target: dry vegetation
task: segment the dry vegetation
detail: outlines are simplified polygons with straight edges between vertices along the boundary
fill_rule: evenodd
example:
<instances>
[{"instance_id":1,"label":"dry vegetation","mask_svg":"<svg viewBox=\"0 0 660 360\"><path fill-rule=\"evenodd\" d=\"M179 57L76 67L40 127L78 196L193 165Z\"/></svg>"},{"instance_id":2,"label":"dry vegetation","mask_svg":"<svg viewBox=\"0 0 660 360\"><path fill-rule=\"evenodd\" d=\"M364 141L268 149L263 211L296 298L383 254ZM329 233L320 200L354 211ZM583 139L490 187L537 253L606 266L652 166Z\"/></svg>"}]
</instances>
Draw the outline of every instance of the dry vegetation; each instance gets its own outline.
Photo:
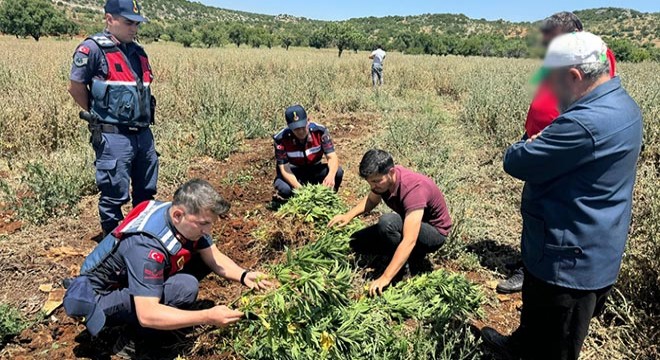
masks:
<instances>
[{"instance_id":1,"label":"dry vegetation","mask_svg":"<svg viewBox=\"0 0 660 360\"><path fill-rule=\"evenodd\" d=\"M362 150L375 145L391 150L399 162L431 175L446 193L456 225L450 243L433 262L466 274L477 273L494 280L505 275L504 262L516 258L520 219L517 210L521 185L501 171L501 155L505 147L520 136L532 89L527 80L539 63L531 60L520 60L392 55L388 59L385 90L378 94L370 91L367 54L348 54L338 60L333 51L233 49L186 49L170 44L148 45L157 80L153 87L159 103L155 132L161 159L161 193L166 193L189 176L190 166L210 159L223 160L255 138L265 138L280 126L282 109L295 101L306 105L312 118L334 119L350 116L365 130L357 140ZM88 135L66 90L69 69L75 42L47 40L37 43L0 36L0 172L0 215L7 214L26 223L18 233L0 236L2 244L47 232L64 217L74 223L81 200L94 194L92 152L86 143ZM590 359L647 359L658 355L657 304L660 300L660 239L660 191L657 186L660 174L660 97L660 63L622 64L619 71L625 86L643 109L645 121L645 143L635 195L635 215L621 277L604 318L594 323L584 356ZM345 188L339 195L352 200L365 190L354 176L348 183L361 188ZM21 302L8 292L0 294L0 301L28 313ZM483 290L495 310L501 307L490 289ZM253 174L247 174L235 180L250 182ZM230 169L236 174L244 174L242 169ZM0 277L10 277L10 267ZM211 176L216 169L204 169Z\"/></svg>"}]
</instances>

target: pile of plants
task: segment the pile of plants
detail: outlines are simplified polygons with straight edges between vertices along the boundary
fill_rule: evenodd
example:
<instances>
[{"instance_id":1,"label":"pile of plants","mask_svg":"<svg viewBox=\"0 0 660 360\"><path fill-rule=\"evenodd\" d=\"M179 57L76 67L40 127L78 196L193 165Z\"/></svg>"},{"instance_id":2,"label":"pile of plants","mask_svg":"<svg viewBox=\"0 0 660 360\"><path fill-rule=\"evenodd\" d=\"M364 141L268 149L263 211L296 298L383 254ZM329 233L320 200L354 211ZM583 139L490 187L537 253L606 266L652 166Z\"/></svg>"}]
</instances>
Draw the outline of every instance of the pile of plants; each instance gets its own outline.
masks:
<instances>
[{"instance_id":1,"label":"pile of plants","mask_svg":"<svg viewBox=\"0 0 660 360\"><path fill-rule=\"evenodd\" d=\"M442 354L450 358L470 359L477 356L472 337L465 329L466 319L479 314L482 297L478 290L462 276L440 270L403 281L384 292L383 297L373 298L365 296L364 281L358 274L351 253L349 243L351 234L364 226L360 221L354 221L344 228L329 228L325 225L335 215L345 211L346 207L333 191L322 186L307 186L277 212L282 218L287 219L295 226L301 222L313 228L316 240L296 249L287 249L283 261L270 267L270 271L281 285L275 290L265 294L249 294L240 299L240 307L253 321L243 322L232 331L231 341L225 344L243 357L251 359L374 359L435 358Z\"/></svg>"}]
</instances>

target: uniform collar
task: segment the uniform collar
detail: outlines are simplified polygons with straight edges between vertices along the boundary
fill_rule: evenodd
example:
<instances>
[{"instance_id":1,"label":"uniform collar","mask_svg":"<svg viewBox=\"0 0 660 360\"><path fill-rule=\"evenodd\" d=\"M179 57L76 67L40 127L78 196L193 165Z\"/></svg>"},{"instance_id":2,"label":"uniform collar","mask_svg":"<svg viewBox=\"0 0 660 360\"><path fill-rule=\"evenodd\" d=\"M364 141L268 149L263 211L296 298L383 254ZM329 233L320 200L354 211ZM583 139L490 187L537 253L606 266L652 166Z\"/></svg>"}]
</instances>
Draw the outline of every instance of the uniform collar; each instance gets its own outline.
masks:
<instances>
[{"instance_id":1,"label":"uniform collar","mask_svg":"<svg viewBox=\"0 0 660 360\"><path fill-rule=\"evenodd\" d=\"M111 33L106 29L102 32L102 33L112 41L114 42L116 46L120 46L121 44L121 42Z\"/></svg>"},{"instance_id":2,"label":"uniform collar","mask_svg":"<svg viewBox=\"0 0 660 360\"><path fill-rule=\"evenodd\" d=\"M170 213L171 205L168 209L165 214L167 226L168 226L174 235L175 238L183 245L185 245L189 240L185 237L177 230L172 221L172 219Z\"/></svg>"}]
</instances>

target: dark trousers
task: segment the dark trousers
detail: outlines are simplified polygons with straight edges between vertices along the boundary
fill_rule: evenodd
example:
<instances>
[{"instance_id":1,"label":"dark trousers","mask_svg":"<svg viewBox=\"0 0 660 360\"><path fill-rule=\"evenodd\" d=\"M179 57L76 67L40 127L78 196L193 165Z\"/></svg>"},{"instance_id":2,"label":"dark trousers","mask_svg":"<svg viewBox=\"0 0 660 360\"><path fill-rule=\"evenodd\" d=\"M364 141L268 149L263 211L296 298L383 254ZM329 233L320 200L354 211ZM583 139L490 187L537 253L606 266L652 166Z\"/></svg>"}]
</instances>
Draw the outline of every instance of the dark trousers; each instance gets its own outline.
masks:
<instances>
[{"instance_id":1,"label":"dark trousers","mask_svg":"<svg viewBox=\"0 0 660 360\"><path fill-rule=\"evenodd\" d=\"M161 303L165 305L181 309L188 309L193 306L197 298L199 286L199 281L211 272L211 271L203 262L200 256L196 254L186 266L183 271L167 278L164 283L163 292ZM150 334L155 332L150 329L145 329L140 326L135 309L133 297L129 292L129 288L125 288L102 294L97 296L97 305L102 308L106 317L106 322L105 327L112 327L124 325L129 325L134 327L139 330L143 334Z\"/></svg>"},{"instance_id":2,"label":"dark trousers","mask_svg":"<svg viewBox=\"0 0 660 360\"><path fill-rule=\"evenodd\" d=\"M401 242L403 237L403 218L399 215L395 213L382 215L377 224L367 227L357 232L352 235L351 246L355 252L369 254L392 256ZM426 254L437 251L446 241L446 237L439 232L436 228L427 223L422 223L416 244L409 258L409 262L414 262L421 261Z\"/></svg>"},{"instance_id":3,"label":"dark trousers","mask_svg":"<svg viewBox=\"0 0 660 360\"><path fill-rule=\"evenodd\" d=\"M314 185L323 183L323 181L327 176L329 172L329 166L326 164L319 164L305 167L291 167L293 173L301 184L306 185ZM290 198L293 194L293 190L290 184L287 183L283 178L278 166L277 176L274 182L274 186L278 193L278 195L285 199ZM340 166L335 177L335 185L334 190L338 191L343 179L343 170Z\"/></svg>"},{"instance_id":4,"label":"dark trousers","mask_svg":"<svg viewBox=\"0 0 660 360\"><path fill-rule=\"evenodd\" d=\"M513 334L512 340L524 360L577 360L583 344L588 332L590 320L601 313L604 307L612 286L597 290L575 290L549 284L532 276L529 272L525 271L522 293L523 301L520 326Z\"/></svg>"},{"instance_id":5,"label":"dark trousers","mask_svg":"<svg viewBox=\"0 0 660 360\"><path fill-rule=\"evenodd\" d=\"M106 233L110 233L124 218L121 207L128 202L131 194L133 207L144 201L152 200L157 191L158 166L159 166L158 158L155 148L153 134L149 128L136 133L104 133L102 142L94 148L96 155L95 165L96 169L96 183L101 193L99 201L99 212L102 230ZM130 192L132 186L132 194Z\"/></svg>"}]
</instances>

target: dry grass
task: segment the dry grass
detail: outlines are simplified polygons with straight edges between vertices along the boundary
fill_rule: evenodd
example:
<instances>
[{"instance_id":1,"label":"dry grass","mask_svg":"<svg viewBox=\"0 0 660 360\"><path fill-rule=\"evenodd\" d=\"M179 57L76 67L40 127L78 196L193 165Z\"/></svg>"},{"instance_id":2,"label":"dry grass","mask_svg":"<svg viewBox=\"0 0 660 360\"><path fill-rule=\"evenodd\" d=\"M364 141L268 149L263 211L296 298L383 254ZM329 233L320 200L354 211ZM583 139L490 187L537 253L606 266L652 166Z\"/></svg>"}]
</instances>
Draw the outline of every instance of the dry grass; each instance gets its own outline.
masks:
<instances>
[{"instance_id":1,"label":"dry grass","mask_svg":"<svg viewBox=\"0 0 660 360\"><path fill-rule=\"evenodd\" d=\"M386 88L378 94L370 90L367 54L348 53L339 60L333 51L298 49L185 49L173 44L148 44L157 79L153 88L159 104L155 133L162 163L161 186L171 187L185 179L191 162L203 156L224 158L248 138L267 136L281 126L282 108L296 102L306 105L312 118L374 112L383 122L366 127L380 130L364 134L364 145L383 146L393 151L398 161L433 176L446 193L457 225L450 251L456 257L468 246L476 246L490 240L513 252L517 246L520 220L517 210L521 184L504 174L500 166L502 150L522 133L524 117L532 91L527 79L538 65L537 61L448 57L390 55L385 72ZM46 39L37 43L0 36L0 169L5 181L17 195L30 190L23 178L30 164L38 164L54 175L55 185L86 184L93 180L92 153L87 144L87 131L66 91L71 55L77 42ZM660 63L622 64L619 70L625 86L643 108L645 120L645 144L635 196L635 215L622 274L605 320L595 325L588 346L589 358L648 358L657 354L658 330L652 326L660 295L660 239L660 205L657 187L660 173L660 97ZM481 266L500 273L502 263L481 257ZM84 185L66 200L76 200L87 192ZM34 226L24 231L43 234L47 228Z\"/></svg>"}]
</instances>

